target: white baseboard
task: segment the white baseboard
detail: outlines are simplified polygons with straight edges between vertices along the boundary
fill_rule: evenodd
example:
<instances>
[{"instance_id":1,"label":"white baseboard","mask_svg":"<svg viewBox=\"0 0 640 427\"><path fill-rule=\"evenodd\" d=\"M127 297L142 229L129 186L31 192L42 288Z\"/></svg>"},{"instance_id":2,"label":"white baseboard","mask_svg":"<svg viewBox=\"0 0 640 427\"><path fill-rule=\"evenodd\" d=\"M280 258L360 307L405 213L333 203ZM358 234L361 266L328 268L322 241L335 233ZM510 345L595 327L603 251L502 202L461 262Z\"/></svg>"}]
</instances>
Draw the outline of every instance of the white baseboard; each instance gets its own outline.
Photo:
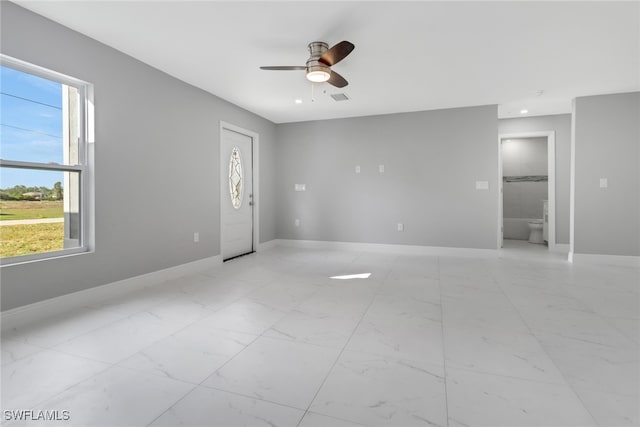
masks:
<instances>
[{"instance_id":1,"label":"white baseboard","mask_svg":"<svg viewBox=\"0 0 640 427\"><path fill-rule=\"evenodd\" d=\"M204 271L222 264L221 256L214 256L145 274L68 294L30 304L1 312L1 330L10 329L18 325L24 325L48 317L66 312L72 309L93 304L146 287L155 285L165 281Z\"/></svg>"},{"instance_id":2,"label":"white baseboard","mask_svg":"<svg viewBox=\"0 0 640 427\"><path fill-rule=\"evenodd\" d=\"M582 254L573 252L572 257L573 263L588 264L611 265L618 266L640 267L640 256L626 256L612 255L590 254Z\"/></svg>"},{"instance_id":3,"label":"white baseboard","mask_svg":"<svg viewBox=\"0 0 640 427\"><path fill-rule=\"evenodd\" d=\"M314 249L334 249L355 251L396 254L413 255L431 255L471 257L494 258L498 256L497 250L492 249L459 248L451 247L435 247L429 246L407 245L343 242L327 241L278 239L273 245L301 248Z\"/></svg>"}]
</instances>

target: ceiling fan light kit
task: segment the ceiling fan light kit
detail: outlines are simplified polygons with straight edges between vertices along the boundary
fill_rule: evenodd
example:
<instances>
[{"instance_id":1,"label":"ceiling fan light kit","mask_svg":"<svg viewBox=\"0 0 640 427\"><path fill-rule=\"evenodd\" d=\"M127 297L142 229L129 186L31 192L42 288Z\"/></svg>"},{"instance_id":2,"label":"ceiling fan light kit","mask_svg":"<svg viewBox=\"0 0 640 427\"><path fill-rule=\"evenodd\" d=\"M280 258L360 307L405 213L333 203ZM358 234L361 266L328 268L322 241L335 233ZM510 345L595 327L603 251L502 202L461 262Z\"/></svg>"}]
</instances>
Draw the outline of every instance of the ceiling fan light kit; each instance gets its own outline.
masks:
<instances>
[{"instance_id":1,"label":"ceiling fan light kit","mask_svg":"<svg viewBox=\"0 0 640 427\"><path fill-rule=\"evenodd\" d=\"M316 65L307 66L307 70L306 77L309 81L314 82L325 82L329 80L330 76L330 70L328 66L321 64Z\"/></svg>"},{"instance_id":2,"label":"ceiling fan light kit","mask_svg":"<svg viewBox=\"0 0 640 427\"><path fill-rule=\"evenodd\" d=\"M305 70L307 79L312 82L326 82L340 88L347 86L348 82L339 74L329 68L342 60L351 53L355 46L351 43L347 41L343 41L329 48L327 43L315 41L309 44L308 47L310 54L305 66L264 66L259 68L266 70L274 70L278 71L285 70Z\"/></svg>"}]
</instances>

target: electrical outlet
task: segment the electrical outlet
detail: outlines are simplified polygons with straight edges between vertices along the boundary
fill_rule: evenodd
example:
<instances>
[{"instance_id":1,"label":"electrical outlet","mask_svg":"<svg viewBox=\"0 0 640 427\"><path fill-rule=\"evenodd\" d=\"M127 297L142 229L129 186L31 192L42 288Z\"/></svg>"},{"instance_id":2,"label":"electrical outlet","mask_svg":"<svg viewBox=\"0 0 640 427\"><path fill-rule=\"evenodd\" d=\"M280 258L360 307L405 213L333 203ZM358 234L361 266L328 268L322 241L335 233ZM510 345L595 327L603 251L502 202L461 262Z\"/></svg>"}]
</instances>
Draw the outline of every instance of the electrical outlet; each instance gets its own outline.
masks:
<instances>
[{"instance_id":1,"label":"electrical outlet","mask_svg":"<svg viewBox=\"0 0 640 427\"><path fill-rule=\"evenodd\" d=\"M600 188L608 188L608 179L606 178L600 178Z\"/></svg>"},{"instance_id":2,"label":"electrical outlet","mask_svg":"<svg viewBox=\"0 0 640 427\"><path fill-rule=\"evenodd\" d=\"M476 190L488 190L489 188L489 182L487 181L477 181L476 180L475 185Z\"/></svg>"},{"instance_id":3,"label":"electrical outlet","mask_svg":"<svg viewBox=\"0 0 640 427\"><path fill-rule=\"evenodd\" d=\"M380 164L379 167L379 173L384 173L385 171L385 166L382 164Z\"/></svg>"},{"instance_id":4,"label":"electrical outlet","mask_svg":"<svg viewBox=\"0 0 640 427\"><path fill-rule=\"evenodd\" d=\"M295 219L295 226L298 227L300 226L300 219Z\"/></svg>"},{"instance_id":5,"label":"electrical outlet","mask_svg":"<svg viewBox=\"0 0 640 427\"><path fill-rule=\"evenodd\" d=\"M355 168L355 173L358 174L361 172L361 168L360 165L356 165Z\"/></svg>"},{"instance_id":6,"label":"electrical outlet","mask_svg":"<svg viewBox=\"0 0 640 427\"><path fill-rule=\"evenodd\" d=\"M402 232L404 231L404 227L403 223L398 223L397 226L397 231Z\"/></svg>"},{"instance_id":7,"label":"electrical outlet","mask_svg":"<svg viewBox=\"0 0 640 427\"><path fill-rule=\"evenodd\" d=\"M200 241L199 236L199 232L194 232L193 237L193 239L194 243L198 243Z\"/></svg>"}]
</instances>

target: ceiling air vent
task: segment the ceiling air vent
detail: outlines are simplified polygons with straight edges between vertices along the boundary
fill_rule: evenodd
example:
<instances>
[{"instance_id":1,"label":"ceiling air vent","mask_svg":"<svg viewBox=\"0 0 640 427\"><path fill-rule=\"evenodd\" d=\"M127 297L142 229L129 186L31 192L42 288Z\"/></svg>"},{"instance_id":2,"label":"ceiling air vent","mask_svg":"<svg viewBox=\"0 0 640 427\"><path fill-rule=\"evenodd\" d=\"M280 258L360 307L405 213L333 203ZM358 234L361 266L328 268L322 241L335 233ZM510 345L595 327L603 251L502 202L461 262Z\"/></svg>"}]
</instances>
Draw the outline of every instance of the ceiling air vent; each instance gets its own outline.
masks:
<instances>
[{"instance_id":1,"label":"ceiling air vent","mask_svg":"<svg viewBox=\"0 0 640 427\"><path fill-rule=\"evenodd\" d=\"M336 101L344 101L349 100L349 97L344 93L340 93L336 94L331 94L330 96Z\"/></svg>"}]
</instances>

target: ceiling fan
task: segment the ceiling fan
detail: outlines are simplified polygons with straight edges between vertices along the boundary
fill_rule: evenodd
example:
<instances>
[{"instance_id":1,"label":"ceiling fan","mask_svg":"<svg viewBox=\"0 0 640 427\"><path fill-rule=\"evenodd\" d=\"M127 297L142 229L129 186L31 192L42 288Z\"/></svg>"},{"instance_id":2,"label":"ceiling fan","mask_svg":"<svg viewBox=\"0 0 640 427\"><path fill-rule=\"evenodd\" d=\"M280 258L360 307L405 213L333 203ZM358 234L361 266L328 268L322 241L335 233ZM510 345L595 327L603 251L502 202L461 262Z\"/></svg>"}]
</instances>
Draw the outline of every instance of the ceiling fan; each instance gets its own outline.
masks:
<instances>
[{"instance_id":1,"label":"ceiling fan","mask_svg":"<svg viewBox=\"0 0 640 427\"><path fill-rule=\"evenodd\" d=\"M308 48L310 52L310 56L305 66L263 66L259 69L266 70L305 70L307 79L313 82L327 82L339 88L347 86L349 82L340 75L329 68L342 60L352 52L355 46L348 41L343 41L330 48L327 43L315 41L309 44Z\"/></svg>"}]
</instances>

